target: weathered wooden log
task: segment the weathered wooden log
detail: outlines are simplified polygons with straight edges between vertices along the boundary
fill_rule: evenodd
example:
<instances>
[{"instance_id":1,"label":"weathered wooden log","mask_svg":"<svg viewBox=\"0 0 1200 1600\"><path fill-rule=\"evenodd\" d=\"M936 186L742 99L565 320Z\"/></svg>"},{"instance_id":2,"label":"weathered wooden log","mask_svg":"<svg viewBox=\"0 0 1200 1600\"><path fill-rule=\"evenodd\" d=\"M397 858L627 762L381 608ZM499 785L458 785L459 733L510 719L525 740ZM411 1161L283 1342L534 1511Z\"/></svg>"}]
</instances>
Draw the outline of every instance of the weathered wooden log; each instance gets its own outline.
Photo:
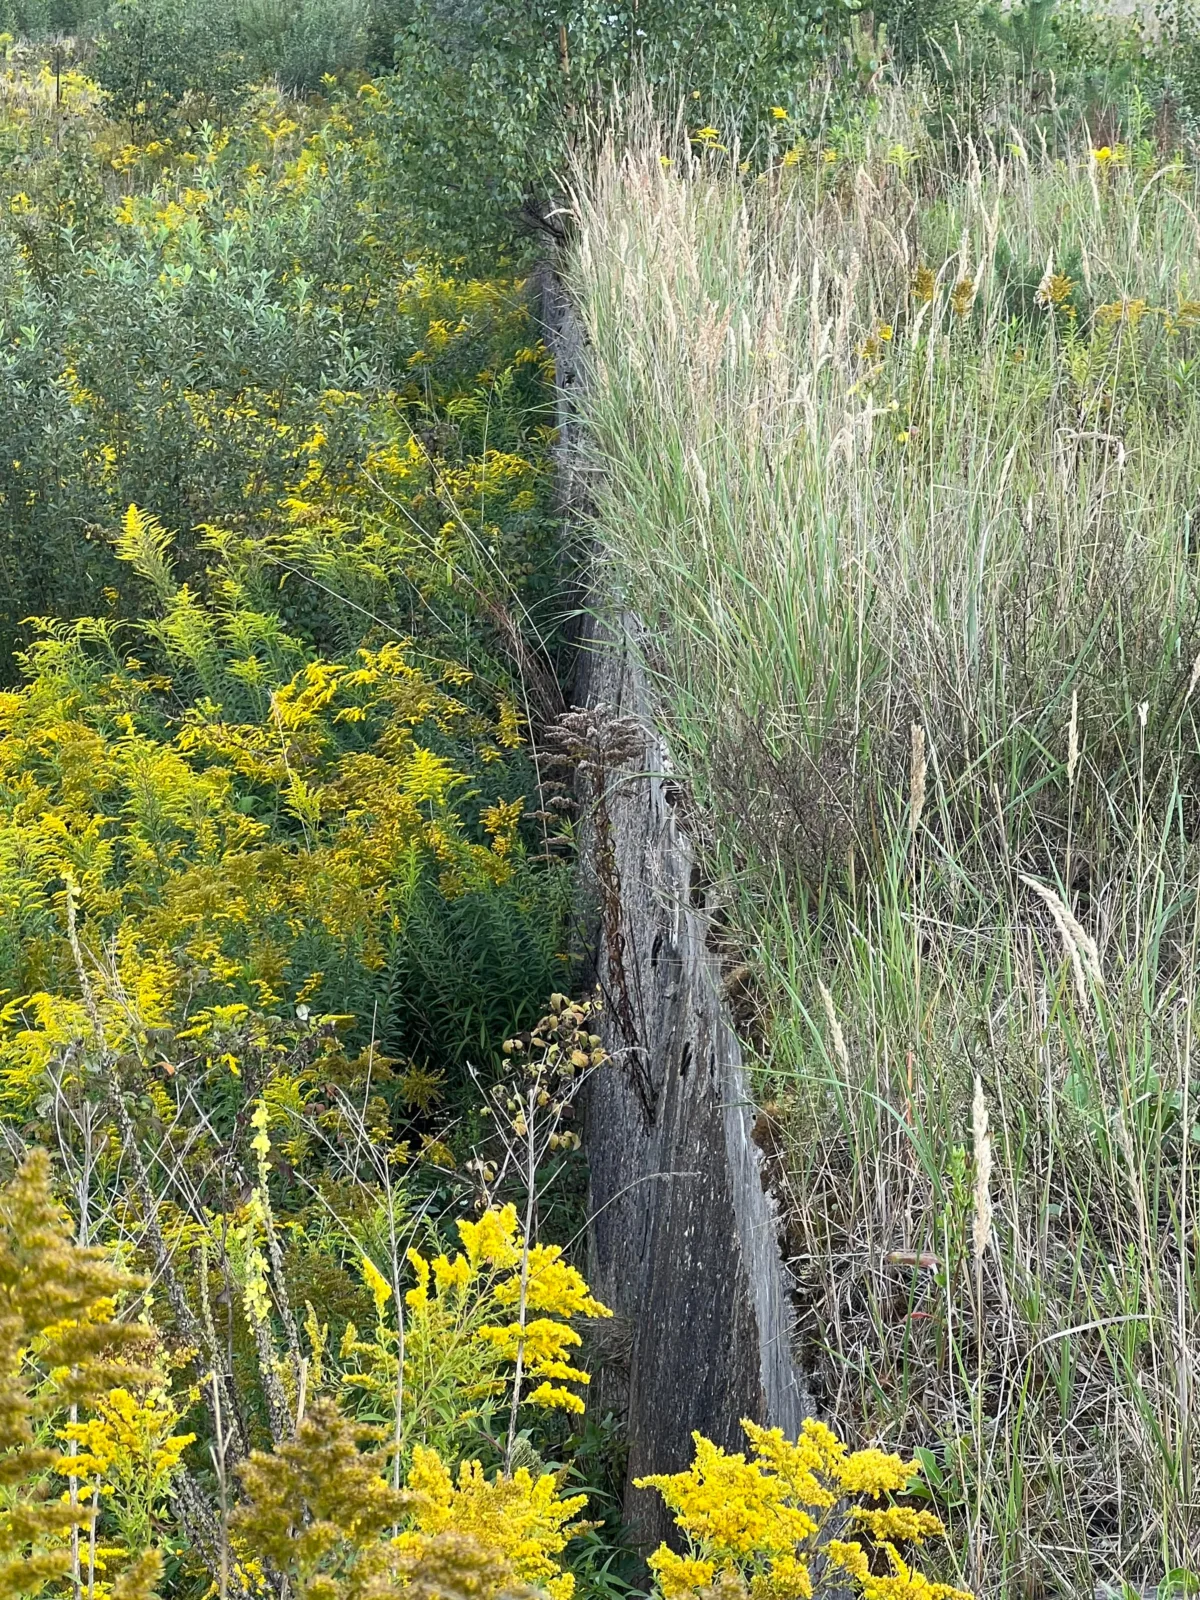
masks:
<instances>
[{"instance_id":1,"label":"weathered wooden log","mask_svg":"<svg viewBox=\"0 0 1200 1600\"><path fill-rule=\"evenodd\" d=\"M577 736L592 745L581 767L581 893L589 915L589 945L606 1003L604 1035L614 1062L591 1081L586 1094L585 1139L589 1170L591 1280L626 1334L610 1358L596 1360L596 1404L622 1413L628 1432L627 1524L643 1548L667 1535L669 1522L658 1495L632 1490L632 1481L644 1473L680 1470L690 1462L694 1429L731 1448L742 1447L741 1417L782 1426L792 1437L814 1406L792 1352L790 1309L775 1208L766 1188L742 1053L726 1007L694 850L677 814L668 753L658 732L636 617L613 604L602 558L596 559L573 699L585 709ZM576 434L575 399L587 371L584 333L559 283L548 273L541 286L542 322L559 373L560 489L565 505L586 508L586 483Z\"/></svg>"}]
</instances>

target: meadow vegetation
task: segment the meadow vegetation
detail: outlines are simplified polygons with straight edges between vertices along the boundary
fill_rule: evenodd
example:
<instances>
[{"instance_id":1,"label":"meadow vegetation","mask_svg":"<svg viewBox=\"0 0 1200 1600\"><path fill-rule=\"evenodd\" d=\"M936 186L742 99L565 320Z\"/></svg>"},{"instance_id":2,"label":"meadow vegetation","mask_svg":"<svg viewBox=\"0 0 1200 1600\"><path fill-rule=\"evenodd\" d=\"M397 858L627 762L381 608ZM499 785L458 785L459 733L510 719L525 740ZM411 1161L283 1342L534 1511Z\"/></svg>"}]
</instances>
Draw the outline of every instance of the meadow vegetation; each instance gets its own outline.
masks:
<instances>
[{"instance_id":1,"label":"meadow vegetation","mask_svg":"<svg viewBox=\"0 0 1200 1600\"><path fill-rule=\"evenodd\" d=\"M566 1600L576 1580L561 1554L574 1537L578 1572L613 1559L577 1521L585 1499L543 1462L565 1448L582 1410L577 1321L607 1316L555 1242L573 1216L578 1137L568 1123L577 1085L603 1062L587 1004L567 1005L568 826L543 801L529 727L553 711L556 584L548 361L520 278L461 276L398 238L381 174L381 96L345 63L308 99L254 76L232 45L218 60L179 34L190 79L156 51L180 19L152 6L121 9L91 50L7 39L0 84L2 552L0 1117L9 1182L0 1201L0 1593L75 1595L495 1595L537 1586Z\"/></svg>"},{"instance_id":2,"label":"meadow vegetation","mask_svg":"<svg viewBox=\"0 0 1200 1600\"><path fill-rule=\"evenodd\" d=\"M593 344L587 412L599 538L640 616L674 757L687 783L739 979L755 996L752 1034L774 1178L784 1201L803 1345L830 1414L854 1436L883 1437L924 1461L931 1500L954 1530L964 1580L994 1595L1092 1594L1102 1584L1186 1584L1198 1561L1195 1495L1196 1210L1197 690L1200 673L1195 535L1200 346L1196 169L1180 128L1158 123L1139 91L1102 121L1018 113L1019 85L950 119L941 86L915 73L834 127L779 104L769 140L743 149L718 126L659 125L637 109L580 182L572 276Z\"/></svg>"},{"instance_id":3,"label":"meadow vegetation","mask_svg":"<svg viewBox=\"0 0 1200 1600\"><path fill-rule=\"evenodd\" d=\"M624 10L441 0L0 0L0 1596L98 1600L490 1600L655 1593L665 1600L949 1600L1195 1587L1196 1505L1196 881L1200 347L1199 36L1187 9L1115 21L1070 4L887 0L873 11L661 0ZM570 916L574 808L553 732L569 681L579 562L554 493L554 367L540 339L530 267L554 248L593 340L583 419L595 501L591 537L641 616L671 749L738 973L773 1183L784 1200L802 1351L827 1416L791 1440L748 1419L743 1454L696 1437L695 1461L642 1480L672 1511L678 1536L641 1566L619 1532L620 1423L587 1407L590 1339L611 1316L583 1279L579 1091L609 1064Z\"/></svg>"}]
</instances>

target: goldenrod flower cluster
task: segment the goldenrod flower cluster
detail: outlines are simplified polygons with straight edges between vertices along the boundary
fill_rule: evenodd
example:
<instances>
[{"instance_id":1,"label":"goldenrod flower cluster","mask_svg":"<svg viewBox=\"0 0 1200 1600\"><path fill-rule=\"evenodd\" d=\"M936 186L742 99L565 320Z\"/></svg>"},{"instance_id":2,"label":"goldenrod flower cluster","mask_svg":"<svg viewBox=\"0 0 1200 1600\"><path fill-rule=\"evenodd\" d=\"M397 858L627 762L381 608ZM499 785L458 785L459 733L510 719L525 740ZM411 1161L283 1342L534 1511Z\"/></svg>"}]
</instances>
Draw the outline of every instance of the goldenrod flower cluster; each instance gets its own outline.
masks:
<instances>
[{"instance_id":1,"label":"goldenrod flower cluster","mask_svg":"<svg viewBox=\"0 0 1200 1600\"><path fill-rule=\"evenodd\" d=\"M649 1561L663 1600L681 1600L711 1589L748 1594L755 1600L806 1600L828 1588L843 1588L848 1578L865 1600L971 1600L967 1592L930 1580L910 1567L896 1547L901 1543L918 1545L945 1532L933 1513L890 1501L891 1496L904 1492L919 1472L918 1463L875 1448L851 1452L826 1425L809 1418L796 1441L787 1440L780 1429L766 1429L743 1419L753 1456L727 1452L697 1432L693 1464L685 1472L640 1478L638 1488L658 1488L689 1544L682 1556L662 1544ZM842 1522L863 1538L831 1539L826 1534ZM890 1570L880 1574L877 1551ZM882 1504L849 1503L861 1499Z\"/></svg>"},{"instance_id":2,"label":"goldenrod flower cluster","mask_svg":"<svg viewBox=\"0 0 1200 1600\"><path fill-rule=\"evenodd\" d=\"M581 1336L569 1323L573 1317L608 1317L612 1313L593 1296L579 1272L563 1260L561 1247L537 1244L527 1248L519 1230L514 1206L487 1209L477 1221L461 1220L457 1226L464 1250L451 1258L443 1254L430 1261L414 1249L408 1255L418 1281L405 1297L414 1326L410 1336L419 1338L425 1325L442 1320L469 1299L486 1312L518 1308L524 1287L525 1313L542 1313L525 1322L484 1320L473 1336L504 1362L514 1362L522 1348L524 1372L539 1381L526 1397L531 1405L582 1413L584 1401L564 1384L587 1385L590 1375L566 1360L567 1351L581 1344Z\"/></svg>"},{"instance_id":3,"label":"goldenrod flower cluster","mask_svg":"<svg viewBox=\"0 0 1200 1600\"><path fill-rule=\"evenodd\" d=\"M548 1472L535 1476L522 1467L509 1478L498 1472L489 1480L478 1461L462 1462L455 1477L435 1452L418 1446L406 1484L413 1497L412 1523L394 1542L405 1553L423 1554L435 1536L449 1531L475 1539L480 1545L501 1555L517 1580L537 1588L551 1600L570 1600L574 1590L574 1575L562 1572L556 1559L574 1532L571 1521L588 1503L585 1494L559 1499L557 1478Z\"/></svg>"},{"instance_id":4,"label":"goldenrod flower cluster","mask_svg":"<svg viewBox=\"0 0 1200 1600\"><path fill-rule=\"evenodd\" d=\"M130 1473L145 1483L149 1500L164 1498L187 1446L194 1441L195 1434L178 1434L173 1431L180 1417L164 1391L153 1391L139 1398L124 1387L115 1387L98 1403L95 1414L85 1421L66 1424L61 1437L80 1448L63 1459L62 1467L78 1477L104 1479L104 1494L113 1495L119 1491L113 1474Z\"/></svg>"}]
</instances>

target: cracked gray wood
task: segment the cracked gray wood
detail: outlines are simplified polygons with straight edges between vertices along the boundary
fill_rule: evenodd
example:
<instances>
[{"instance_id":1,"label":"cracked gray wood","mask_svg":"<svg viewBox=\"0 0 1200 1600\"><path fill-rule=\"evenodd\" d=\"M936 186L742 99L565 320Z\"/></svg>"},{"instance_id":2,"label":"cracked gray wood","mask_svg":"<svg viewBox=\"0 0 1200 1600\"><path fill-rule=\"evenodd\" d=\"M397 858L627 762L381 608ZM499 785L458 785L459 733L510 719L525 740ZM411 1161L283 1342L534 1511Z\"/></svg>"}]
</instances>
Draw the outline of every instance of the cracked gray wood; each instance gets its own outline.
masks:
<instances>
[{"instance_id":1,"label":"cracked gray wood","mask_svg":"<svg viewBox=\"0 0 1200 1600\"><path fill-rule=\"evenodd\" d=\"M629 1528L644 1549L666 1535L671 1524L658 1495L631 1488L642 1473L679 1471L691 1461L693 1429L727 1447L742 1448L741 1417L780 1426L792 1437L815 1406L792 1352L790 1311L775 1208L763 1181L762 1158L751 1138L753 1114L743 1056L722 995L719 964L708 945L709 920L694 888L697 858L673 808L668 755L656 729L651 686L642 668L637 619L612 607L604 564L596 563L574 699L636 720L644 731L644 758L608 778L611 860L619 891L618 955L626 971L614 973L613 938L594 937L599 983L611 995L621 988L632 998L633 1025L610 1003L603 1029L615 1062L589 1084L584 1118L589 1181L591 1279L596 1293L613 1308L624 1336L596 1350L595 1402L625 1416L629 1450L625 1507ZM540 288L544 334L558 365L560 492L566 510L586 505L574 410L587 358L583 331L559 282L547 272ZM596 830L583 821L582 892L594 924L605 886L596 882ZM654 1093L648 1118L630 1066L639 1050Z\"/></svg>"}]
</instances>

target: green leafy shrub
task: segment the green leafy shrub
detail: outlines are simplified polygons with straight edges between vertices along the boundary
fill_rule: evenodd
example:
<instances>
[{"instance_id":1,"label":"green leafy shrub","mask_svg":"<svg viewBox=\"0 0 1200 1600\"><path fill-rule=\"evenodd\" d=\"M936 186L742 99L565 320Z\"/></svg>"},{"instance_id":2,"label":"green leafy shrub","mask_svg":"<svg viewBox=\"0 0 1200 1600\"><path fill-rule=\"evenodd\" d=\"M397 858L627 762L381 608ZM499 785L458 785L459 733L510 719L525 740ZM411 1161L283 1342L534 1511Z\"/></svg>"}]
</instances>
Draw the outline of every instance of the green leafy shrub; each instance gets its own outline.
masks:
<instances>
[{"instance_id":1,"label":"green leafy shrub","mask_svg":"<svg viewBox=\"0 0 1200 1600\"><path fill-rule=\"evenodd\" d=\"M252 69L235 30L231 28L228 9L209 0L112 0L96 52L95 74L115 117L127 125L132 139L145 130L164 132L178 113L185 110L193 125L207 119L221 122L228 117L249 83Z\"/></svg>"}]
</instances>

